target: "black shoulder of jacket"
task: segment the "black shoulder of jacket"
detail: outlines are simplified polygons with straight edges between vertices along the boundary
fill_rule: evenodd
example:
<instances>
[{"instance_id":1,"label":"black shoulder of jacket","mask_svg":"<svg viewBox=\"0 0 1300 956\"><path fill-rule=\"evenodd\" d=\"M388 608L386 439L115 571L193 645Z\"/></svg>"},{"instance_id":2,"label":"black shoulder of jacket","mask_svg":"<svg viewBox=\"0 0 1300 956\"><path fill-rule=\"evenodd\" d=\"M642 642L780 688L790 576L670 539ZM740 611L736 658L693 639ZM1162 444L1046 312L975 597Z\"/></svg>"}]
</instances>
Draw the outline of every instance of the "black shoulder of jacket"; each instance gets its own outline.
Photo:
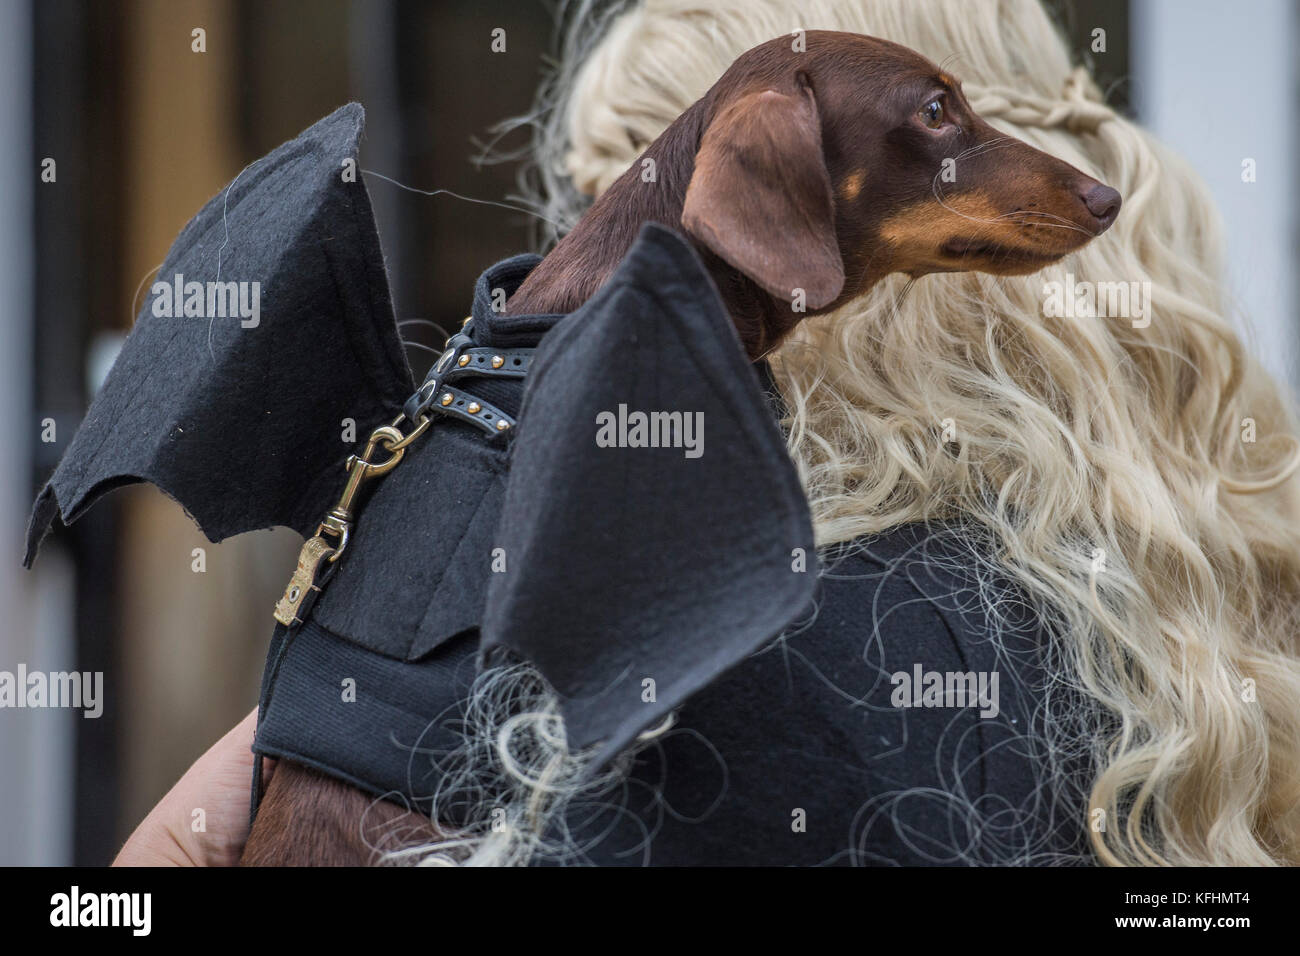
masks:
<instances>
[{"instance_id":1,"label":"black shoulder of jacket","mask_svg":"<svg viewBox=\"0 0 1300 956\"><path fill-rule=\"evenodd\" d=\"M682 705L673 728L638 754L628 784L584 799L567 821L573 854L555 862L612 865L981 865L1086 862L1079 779L1054 777L1043 735L1046 631L1026 600L993 570L981 536L942 524L916 522L835 549L821 574L815 612ZM926 698L931 674L975 690L974 700ZM992 619L983 603L987 596L997 611Z\"/></svg>"}]
</instances>

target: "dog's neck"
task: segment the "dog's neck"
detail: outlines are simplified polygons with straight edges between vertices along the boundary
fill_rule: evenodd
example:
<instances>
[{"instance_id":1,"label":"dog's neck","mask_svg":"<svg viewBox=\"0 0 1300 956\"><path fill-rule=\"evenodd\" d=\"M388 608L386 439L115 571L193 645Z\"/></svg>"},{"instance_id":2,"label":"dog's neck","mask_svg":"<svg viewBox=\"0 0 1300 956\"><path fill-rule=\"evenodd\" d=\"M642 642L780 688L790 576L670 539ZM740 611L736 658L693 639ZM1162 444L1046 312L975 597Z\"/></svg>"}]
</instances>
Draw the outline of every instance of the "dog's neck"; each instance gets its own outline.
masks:
<instances>
[{"instance_id":1,"label":"dog's neck","mask_svg":"<svg viewBox=\"0 0 1300 956\"><path fill-rule=\"evenodd\" d=\"M626 254L644 222L658 222L684 233L680 221L705 122L706 101L700 101L684 113L647 149L637 161L596 200L582 218L532 272L505 304L507 313L567 313L581 306L605 283ZM788 302L780 302L705 247L691 240L717 287L723 303L751 357L758 358L772 348L805 315L795 313Z\"/></svg>"}]
</instances>

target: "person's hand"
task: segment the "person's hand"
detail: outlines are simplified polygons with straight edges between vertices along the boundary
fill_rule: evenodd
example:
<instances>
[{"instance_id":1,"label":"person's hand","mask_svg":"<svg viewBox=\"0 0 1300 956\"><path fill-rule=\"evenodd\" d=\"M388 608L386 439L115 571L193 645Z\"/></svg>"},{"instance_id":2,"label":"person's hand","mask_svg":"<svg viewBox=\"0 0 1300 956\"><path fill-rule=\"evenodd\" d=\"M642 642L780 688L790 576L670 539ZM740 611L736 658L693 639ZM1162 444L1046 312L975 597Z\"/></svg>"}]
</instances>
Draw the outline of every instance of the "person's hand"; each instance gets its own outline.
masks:
<instances>
[{"instance_id":1,"label":"person's hand","mask_svg":"<svg viewBox=\"0 0 1300 956\"><path fill-rule=\"evenodd\" d=\"M251 775L255 756L251 750L257 715L256 709L201 756L152 810L127 841L112 865L117 866L232 866L238 863L249 833L249 806ZM264 780L269 780L275 761L264 761Z\"/></svg>"}]
</instances>

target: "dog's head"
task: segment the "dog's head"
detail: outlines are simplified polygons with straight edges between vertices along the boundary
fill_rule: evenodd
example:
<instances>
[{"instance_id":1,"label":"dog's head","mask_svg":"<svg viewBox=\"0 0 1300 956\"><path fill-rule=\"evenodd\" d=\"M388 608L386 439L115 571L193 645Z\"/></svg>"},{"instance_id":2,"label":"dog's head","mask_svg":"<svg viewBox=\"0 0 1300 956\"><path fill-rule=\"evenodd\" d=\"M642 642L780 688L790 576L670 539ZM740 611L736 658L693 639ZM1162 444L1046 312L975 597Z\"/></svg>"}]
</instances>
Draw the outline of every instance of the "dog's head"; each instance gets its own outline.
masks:
<instances>
[{"instance_id":1,"label":"dog's head","mask_svg":"<svg viewBox=\"0 0 1300 956\"><path fill-rule=\"evenodd\" d=\"M893 43L855 34L809 31L802 50L796 37L768 41L739 58L703 100L705 123L682 213L682 226L695 239L777 299L788 301L802 293L808 311L825 310L859 294L885 275L977 270L1002 275L1029 274L1085 244L1110 226L1120 209L1120 194L1064 162L993 129L973 112L956 80L913 51Z\"/></svg>"}]
</instances>

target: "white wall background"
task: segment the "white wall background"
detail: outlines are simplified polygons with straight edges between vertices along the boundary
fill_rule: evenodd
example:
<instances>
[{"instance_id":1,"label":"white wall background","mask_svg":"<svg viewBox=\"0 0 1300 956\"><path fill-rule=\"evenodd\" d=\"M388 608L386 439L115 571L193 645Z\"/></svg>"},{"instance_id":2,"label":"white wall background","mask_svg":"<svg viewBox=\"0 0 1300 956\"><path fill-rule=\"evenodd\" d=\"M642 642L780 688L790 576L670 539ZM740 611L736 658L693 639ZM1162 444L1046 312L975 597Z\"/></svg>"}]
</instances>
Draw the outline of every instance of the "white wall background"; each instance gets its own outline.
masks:
<instances>
[{"instance_id":1,"label":"white wall background","mask_svg":"<svg viewBox=\"0 0 1300 956\"><path fill-rule=\"evenodd\" d=\"M1290 385L1294 395L1300 385L1297 345L1296 212L1295 114L1298 97L1296 54L1298 5L1291 0L1132 0L1131 45L1134 105L1141 123L1190 160L1213 193L1225 222L1230 286L1250 324L1242 330L1267 369ZM1256 160L1256 183L1242 183L1242 160L1248 157Z\"/></svg>"}]
</instances>

